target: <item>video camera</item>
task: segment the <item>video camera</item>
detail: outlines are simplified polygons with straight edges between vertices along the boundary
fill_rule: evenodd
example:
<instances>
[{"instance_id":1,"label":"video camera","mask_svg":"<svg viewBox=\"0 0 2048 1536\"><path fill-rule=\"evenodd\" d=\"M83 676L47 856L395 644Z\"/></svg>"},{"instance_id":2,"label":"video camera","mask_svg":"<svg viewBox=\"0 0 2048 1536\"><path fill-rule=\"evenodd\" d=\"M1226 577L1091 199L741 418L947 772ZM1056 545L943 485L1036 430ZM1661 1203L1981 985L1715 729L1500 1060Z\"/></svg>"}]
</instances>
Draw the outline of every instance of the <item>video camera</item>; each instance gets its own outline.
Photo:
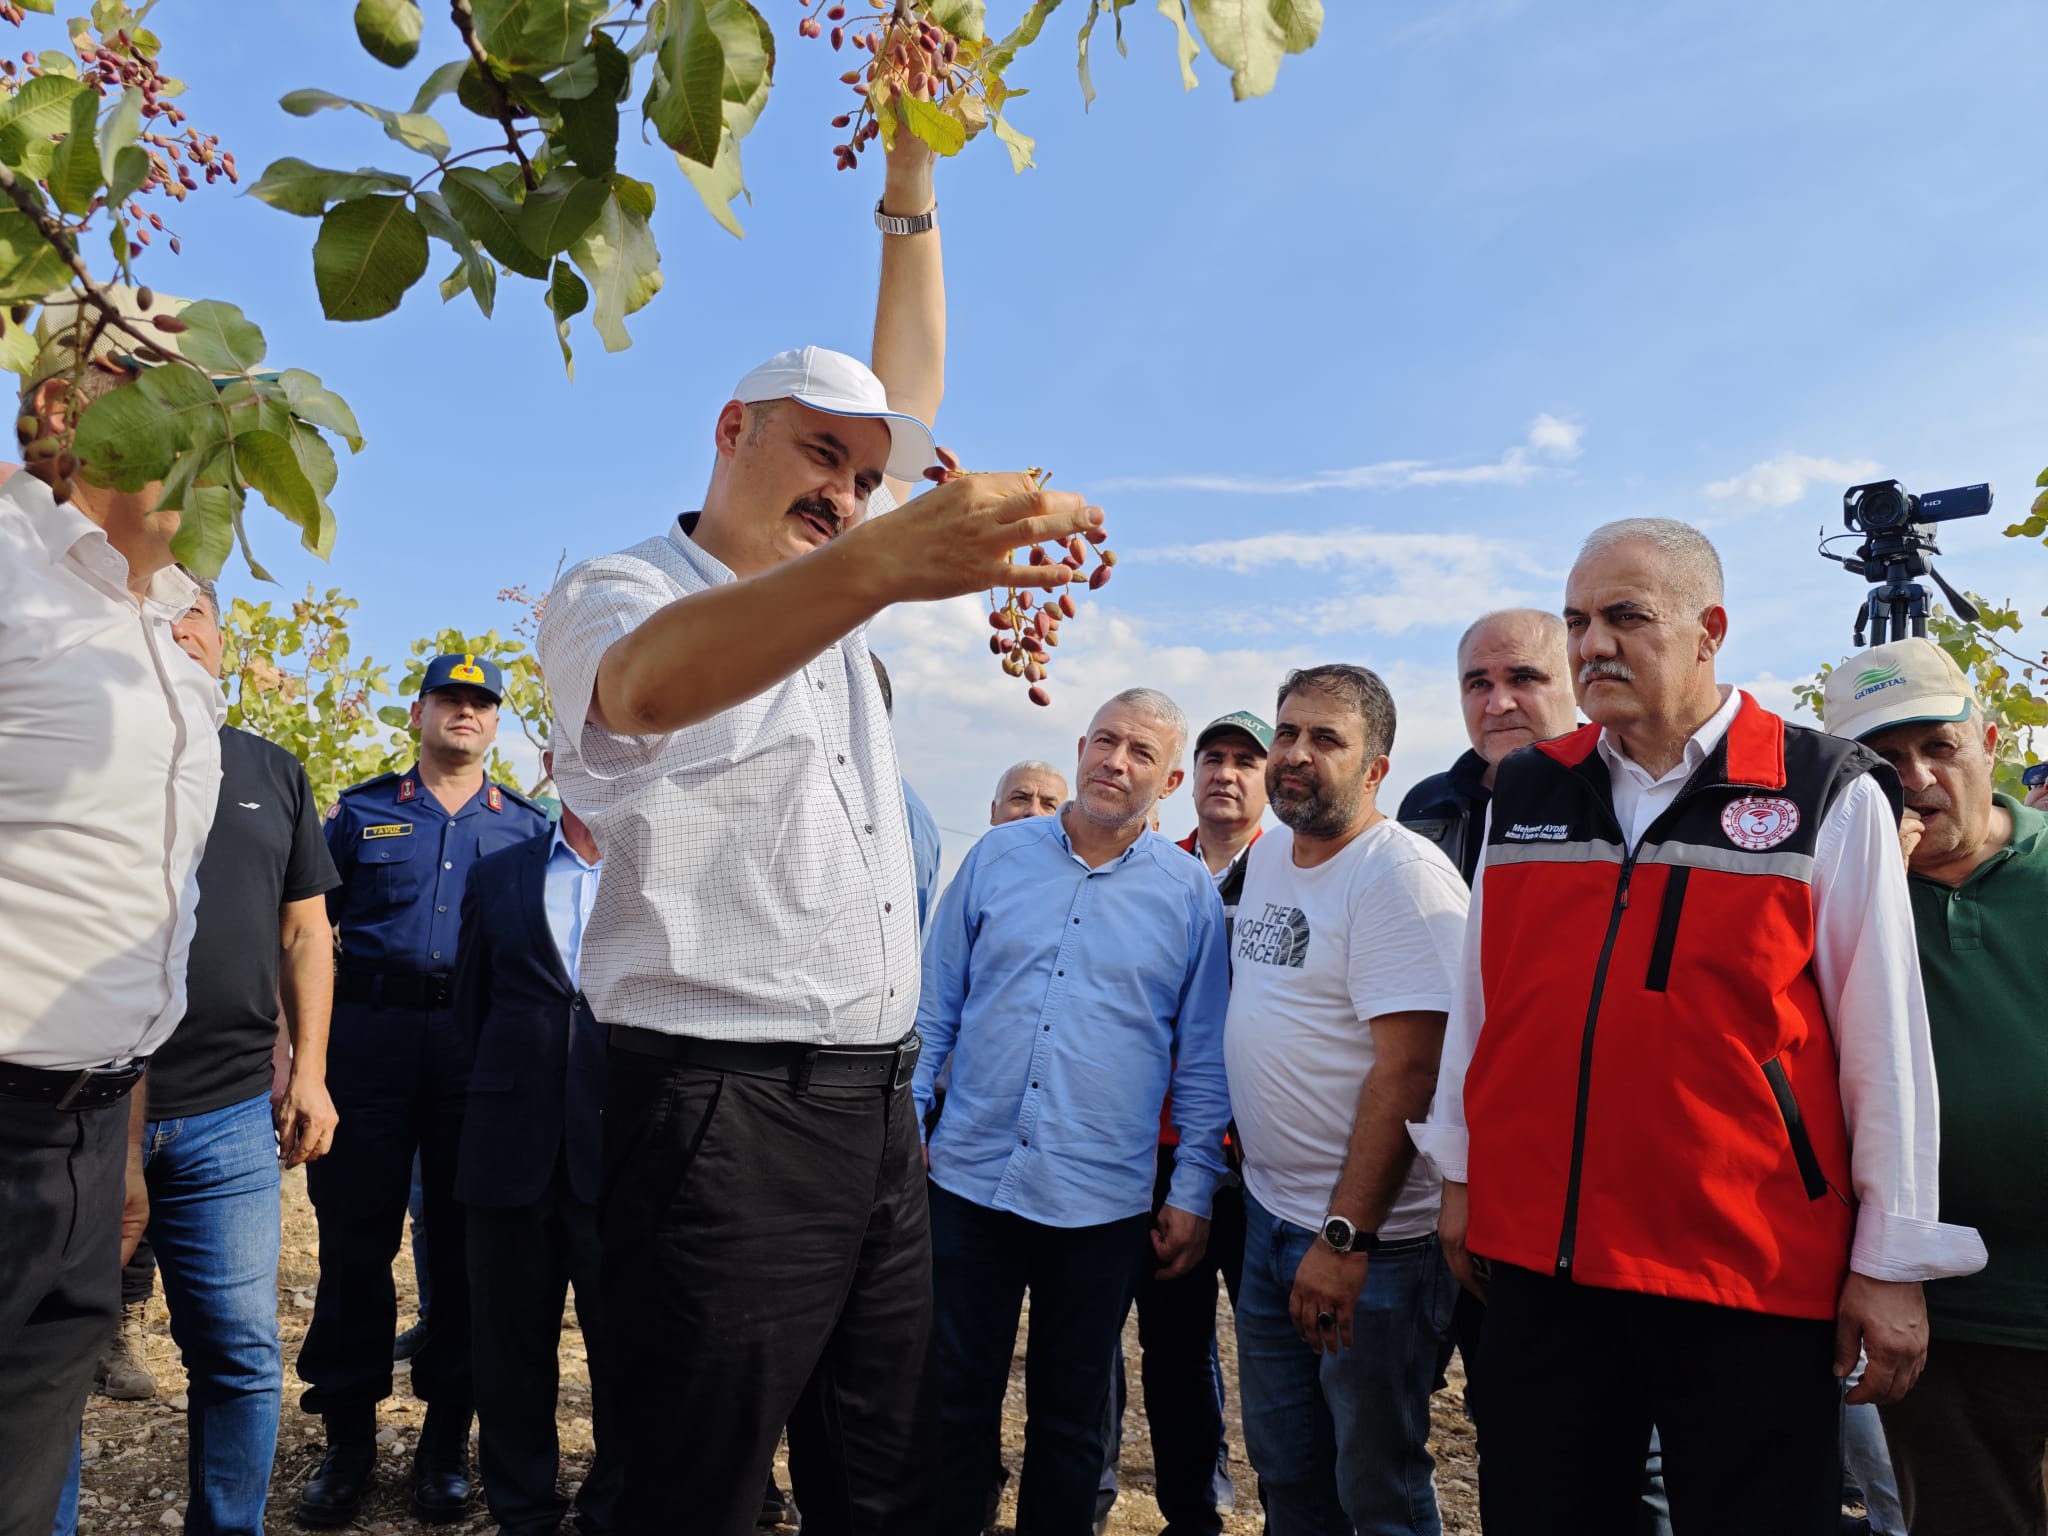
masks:
<instances>
[{"instance_id":1,"label":"video camera","mask_svg":"<svg viewBox=\"0 0 2048 1536\"><path fill-rule=\"evenodd\" d=\"M1990 513L1994 492L1989 482L1916 496L1894 479L1851 487L1844 495L1844 523L1849 531L1864 538L1852 556L1834 554L1825 545L1844 535L1824 536L1819 553L1877 586L1858 613L1854 628L1855 646L1880 645L1891 639L1926 635L1930 594L1914 577L1927 576L1940 588L1959 617L1972 622L1979 616L1976 607L1952 588L1933 568L1928 557L1940 553L1929 524Z\"/></svg>"}]
</instances>

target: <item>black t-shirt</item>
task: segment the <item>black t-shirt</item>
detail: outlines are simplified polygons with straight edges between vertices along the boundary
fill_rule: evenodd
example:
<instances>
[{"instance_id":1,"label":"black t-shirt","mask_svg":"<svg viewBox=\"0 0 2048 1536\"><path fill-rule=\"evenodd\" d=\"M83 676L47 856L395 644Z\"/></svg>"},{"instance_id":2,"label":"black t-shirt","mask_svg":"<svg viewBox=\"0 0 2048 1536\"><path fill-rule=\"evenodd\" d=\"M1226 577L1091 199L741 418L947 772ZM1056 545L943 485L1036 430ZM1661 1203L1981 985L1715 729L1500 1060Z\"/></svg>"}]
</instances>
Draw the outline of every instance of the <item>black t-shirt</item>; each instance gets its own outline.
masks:
<instances>
[{"instance_id":1,"label":"black t-shirt","mask_svg":"<svg viewBox=\"0 0 2048 1536\"><path fill-rule=\"evenodd\" d=\"M147 1113L152 1120L188 1117L227 1107L269 1091L279 1008L280 911L283 904L321 895L341 883L325 844L307 776L296 758L282 748L238 728L221 728L222 776L219 801L198 874L200 901L187 970L187 1012L172 1036L149 1061Z\"/></svg>"}]
</instances>

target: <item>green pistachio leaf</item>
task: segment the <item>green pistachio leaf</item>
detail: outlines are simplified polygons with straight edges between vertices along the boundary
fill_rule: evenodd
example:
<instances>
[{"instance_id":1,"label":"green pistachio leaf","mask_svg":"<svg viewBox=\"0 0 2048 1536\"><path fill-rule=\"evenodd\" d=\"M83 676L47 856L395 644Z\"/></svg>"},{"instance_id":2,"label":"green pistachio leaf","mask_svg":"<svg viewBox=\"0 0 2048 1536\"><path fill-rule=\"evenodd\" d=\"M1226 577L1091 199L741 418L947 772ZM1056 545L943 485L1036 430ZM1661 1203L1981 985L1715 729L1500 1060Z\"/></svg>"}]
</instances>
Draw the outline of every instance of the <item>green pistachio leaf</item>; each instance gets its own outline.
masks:
<instances>
[{"instance_id":1,"label":"green pistachio leaf","mask_svg":"<svg viewBox=\"0 0 2048 1536\"><path fill-rule=\"evenodd\" d=\"M354 13L355 28L361 45L378 61L395 68L407 66L418 53L423 25L421 8L412 0L359 0Z\"/></svg>"},{"instance_id":2,"label":"green pistachio leaf","mask_svg":"<svg viewBox=\"0 0 2048 1536\"><path fill-rule=\"evenodd\" d=\"M444 302L465 290L472 293L485 317L490 318L495 298L497 269L455 218L440 194L424 190L414 195L416 210L428 234L450 246L461 259L457 272L441 282L441 292Z\"/></svg>"},{"instance_id":3,"label":"green pistachio leaf","mask_svg":"<svg viewBox=\"0 0 2048 1536\"><path fill-rule=\"evenodd\" d=\"M581 53L591 28L608 10L608 0L472 0L471 10L477 38L492 59L515 68L551 69L569 61Z\"/></svg>"},{"instance_id":4,"label":"green pistachio leaf","mask_svg":"<svg viewBox=\"0 0 2048 1536\"><path fill-rule=\"evenodd\" d=\"M500 263L521 275L543 279L549 271L547 260L527 248L520 234L521 203L494 177L472 166L455 166L445 172L440 188L449 208L462 227Z\"/></svg>"},{"instance_id":5,"label":"green pistachio leaf","mask_svg":"<svg viewBox=\"0 0 2048 1536\"><path fill-rule=\"evenodd\" d=\"M613 194L606 181L588 178L572 166L559 166L548 172L541 185L528 194L520 214L519 233L523 245L540 255L551 257L566 250L591 226Z\"/></svg>"},{"instance_id":6,"label":"green pistachio leaf","mask_svg":"<svg viewBox=\"0 0 2048 1536\"><path fill-rule=\"evenodd\" d=\"M411 185L410 178L368 167L351 172L325 169L291 157L273 162L249 190L249 194L285 212L301 216L319 217L331 203L381 191L403 192Z\"/></svg>"},{"instance_id":7,"label":"green pistachio leaf","mask_svg":"<svg viewBox=\"0 0 2048 1536\"><path fill-rule=\"evenodd\" d=\"M400 196L375 195L345 200L326 212L314 249L315 278L324 313L332 320L373 319L396 309L405 291L426 272L427 236L418 217Z\"/></svg>"},{"instance_id":8,"label":"green pistachio leaf","mask_svg":"<svg viewBox=\"0 0 2048 1536\"><path fill-rule=\"evenodd\" d=\"M70 127L62 139L54 145L45 182L53 200L62 212L80 218L90 209L102 183L99 156L93 140L98 100L91 92L81 92L72 99Z\"/></svg>"},{"instance_id":9,"label":"green pistachio leaf","mask_svg":"<svg viewBox=\"0 0 2048 1536\"><path fill-rule=\"evenodd\" d=\"M189 328L175 339L178 352L188 360L214 373L243 373L255 367L265 356L266 346L261 330L234 305L210 300L190 304L177 316Z\"/></svg>"}]
</instances>

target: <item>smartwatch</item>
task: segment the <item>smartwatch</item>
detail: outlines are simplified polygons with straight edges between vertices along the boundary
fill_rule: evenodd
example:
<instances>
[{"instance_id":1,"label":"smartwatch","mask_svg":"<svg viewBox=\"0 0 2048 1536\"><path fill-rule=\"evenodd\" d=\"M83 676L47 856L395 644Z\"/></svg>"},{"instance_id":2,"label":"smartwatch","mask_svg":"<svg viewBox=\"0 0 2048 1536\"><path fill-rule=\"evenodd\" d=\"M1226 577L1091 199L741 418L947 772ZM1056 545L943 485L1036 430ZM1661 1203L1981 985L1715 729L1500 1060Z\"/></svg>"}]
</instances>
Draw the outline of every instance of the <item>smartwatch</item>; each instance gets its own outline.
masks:
<instances>
[{"instance_id":1,"label":"smartwatch","mask_svg":"<svg viewBox=\"0 0 2048 1536\"><path fill-rule=\"evenodd\" d=\"M1325 1218L1320 1234L1324 1242L1337 1254L1365 1253L1369 1254L1377 1250L1380 1241L1375 1233L1359 1230L1351 1220L1341 1215L1332 1214Z\"/></svg>"}]
</instances>

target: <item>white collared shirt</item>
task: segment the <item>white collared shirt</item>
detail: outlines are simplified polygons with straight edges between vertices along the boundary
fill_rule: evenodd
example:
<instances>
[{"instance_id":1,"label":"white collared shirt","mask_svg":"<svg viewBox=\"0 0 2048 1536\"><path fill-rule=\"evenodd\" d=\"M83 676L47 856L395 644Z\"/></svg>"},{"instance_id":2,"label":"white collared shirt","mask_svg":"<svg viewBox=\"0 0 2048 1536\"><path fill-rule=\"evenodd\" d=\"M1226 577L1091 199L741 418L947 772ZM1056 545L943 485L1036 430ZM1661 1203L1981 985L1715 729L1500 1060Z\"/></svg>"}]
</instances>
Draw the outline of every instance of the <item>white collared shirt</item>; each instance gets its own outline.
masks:
<instances>
[{"instance_id":1,"label":"white collared shirt","mask_svg":"<svg viewBox=\"0 0 2048 1536\"><path fill-rule=\"evenodd\" d=\"M1859 1205L1850 1268L1874 1280L1915 1281L1973 1273L1987 1260L1977 1231L1938 1221L1939 1120L1935 1070L1912 912L1896 822L1884 793L1867 773L1849 784L1829 807L1816 834L1812 880L1815 976L1838 1055L1839 1092L1851 1140L1852 1177ZM1485 1018L1481 949L1485 863L1483 857L1473 885L1459 983L1448 1022L1436 1094L1427 1123L1409 1124L1417 1146L1449 1181L1466 1181L1468 1144L1463 1085ZM1628 759L1604 728L1596 747L1609 768L1615 811L1631 849L1726 733L1740 707L1741 693L1731 688L1719 709L1686 745L1683 763L1657 779Z\"/></svg>"},{"instance_id":2,"label":"white collared shirt","mask_svg":"<svg viewBox=\"0 0 2048 1536\"><path fill-rule=\"evenodd\" d=\"M911 1029L917 1007L920 951L911 849L893 739L861 629L830 646L782 683L704 722L661 736L619 735L586 722L599 665L609 647L678 598L737 579L678 526L631 549L586 562L565 575L550 598L536 643L555 707L555 776L564 799L591 829L605 856L596 904L581 949L582 988L598 1021L709 1039L867 1045L893 1042Z\"/></svg>"},{"instance_id":3,"label":"white collared shirt","mask_svg":"<svg viewBox=\"0 0 2048 1536\"><path fill-rule=\"evenodd\" d=\"M198 905L197 873L218 796L223 701L218 683L176 645L170 630L198 595L194 582L173 568L158 572L141 604L128 590L128 566L100 528L73 507L56 505L43 483L19 471L0 490L0 979L0 1062L50 1069L83 1069L148 1055L172 1032L185 1012L185 968Z\"/></svg>"}]
</instances>

